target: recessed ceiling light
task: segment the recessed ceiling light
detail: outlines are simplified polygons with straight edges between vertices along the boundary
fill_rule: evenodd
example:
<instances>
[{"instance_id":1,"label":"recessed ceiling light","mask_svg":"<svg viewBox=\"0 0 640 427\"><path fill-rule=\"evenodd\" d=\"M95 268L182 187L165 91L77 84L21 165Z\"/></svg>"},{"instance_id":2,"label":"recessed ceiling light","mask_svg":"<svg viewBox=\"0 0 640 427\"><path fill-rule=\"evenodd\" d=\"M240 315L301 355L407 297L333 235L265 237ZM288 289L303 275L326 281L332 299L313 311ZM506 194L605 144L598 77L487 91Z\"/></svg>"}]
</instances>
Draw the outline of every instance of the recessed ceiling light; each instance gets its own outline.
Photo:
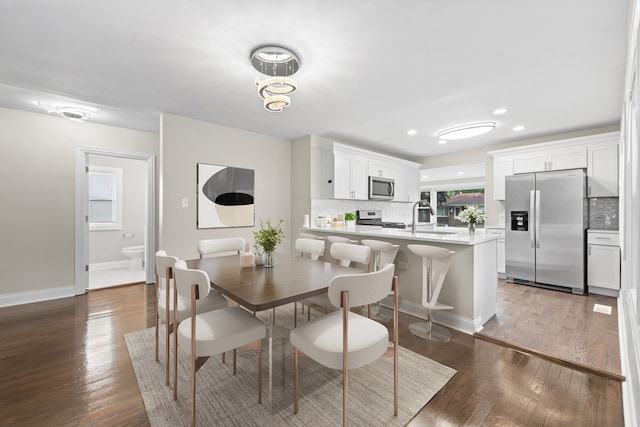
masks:
<instances>
[{"instance_id":1,"label":"recessed ceiling light","mask_svg":"<svg viewBox=\"0 0 640 427\"><path fill-rule=\"evenodd\" d=\"M460 175L464 175L464 172L462 171L460 171L456 174Z\"/></svg>"},{"instance_id":2,"label":"recessed ceiling light","mask_svg":"<svg viewBox=\"0 0 640 427\"><path fill-rule=\"evenodd\" d=\"M499 108L493 111L494 116L495 115L499 115L503 114L507 112L507 109L505 108Z\"/></svg>"},{"instance_id":3,"label":"recessed ceiling light","mask_svg":"<svg viewBox=\"0 0 640 427\"><path fill-rule=\"evenodd\" d=\"M439 141L438 139L438 144L441 144L442 145L447 143L447 140L440 139Z\"/></svg>"},{"instance_id":4,"label":"recessed ceiling light","mask_svg":"<svg viewBox=\"0 0 640 427\"><path fill-rule=\"evenodd\" d=\"M524 126L520 125L518 126L516 126L512 129L515 131L520 131L524 130Z\"/></svg>"},{"instance_id":5,"label":"recessed ceiling light","mask_svg":"<svg viewBox=\"0 0 640 427\"><path fill-rule=\"evenodd\" d=\"M473 123L455 126L451 128L445 129L437 132L437 137L452 140L464 139L481 135L491 131L495 128L495 122L482 122L478 123Z\"/></svg>"},{"instance_id":6,"label":"recessed ceiling light","mask_svg":"<svg viewBox=\"0 0 640 427\"><path fill-rule=\"evenodd\" d=\"M407 133L409 136L413 136L417 134L417 130L413 129L411 129L407 131Z\"/></svg>"}]
</instances>

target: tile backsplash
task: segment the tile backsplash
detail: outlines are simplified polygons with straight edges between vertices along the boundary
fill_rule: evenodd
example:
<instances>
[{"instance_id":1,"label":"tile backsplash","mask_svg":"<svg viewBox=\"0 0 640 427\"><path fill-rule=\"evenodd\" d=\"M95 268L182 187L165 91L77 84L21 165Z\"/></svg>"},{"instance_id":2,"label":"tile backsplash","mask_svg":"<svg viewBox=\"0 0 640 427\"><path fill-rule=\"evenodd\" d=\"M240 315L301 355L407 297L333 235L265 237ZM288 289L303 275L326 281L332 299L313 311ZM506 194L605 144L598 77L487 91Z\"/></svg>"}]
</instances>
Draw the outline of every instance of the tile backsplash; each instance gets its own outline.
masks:
<instances>
[{"instance_id":1,"label":"tile backsplash","mask_svg":"<svg viewBox=\"0 0 640 427\"><path fill-rule=\"evenodd\" d=\"M350 212L355 213L356 210L382 210L383 221L411 223L412 219L412 214L411 209L414 203L362 200L358 201L346 200L322 199L312 199L311 204L311 223L314 224L314 220L319 216L323 216L342 215L346 212Z\"/></svg>"},{"instance_id":2,"label":"tile backsplash","mask_svg":"<svg viewBox=\"0 0 640 427\"><path fill-rule=\"evenodd\" d=\"M619 198L591 198L589 201L589 228L593 229L614 230L619 230Z\"/></svg>"}]
</instances>

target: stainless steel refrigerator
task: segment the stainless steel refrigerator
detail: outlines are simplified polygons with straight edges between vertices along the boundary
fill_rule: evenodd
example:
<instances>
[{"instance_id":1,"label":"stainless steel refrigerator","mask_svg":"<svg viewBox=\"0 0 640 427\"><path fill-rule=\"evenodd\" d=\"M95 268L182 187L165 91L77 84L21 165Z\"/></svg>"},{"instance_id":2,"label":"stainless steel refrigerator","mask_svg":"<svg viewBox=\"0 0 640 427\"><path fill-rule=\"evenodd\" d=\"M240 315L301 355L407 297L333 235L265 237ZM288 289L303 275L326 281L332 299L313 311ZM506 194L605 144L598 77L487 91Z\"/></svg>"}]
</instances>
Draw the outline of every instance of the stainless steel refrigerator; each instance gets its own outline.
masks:
<instances>
[{"instance_id":1,"label":"stainless steel refrigerator","mask_svg":"<svg viewBox=\"0 0 640 427\"><path fill-rule=\"evenodd\" d=\"M585 290L585 244L588 215L588 206L586 196L586 179L584 171L580 169L524 174L506 177L506 222L505 247L507 280L514 283L528 284L568 291L577 294L583 294Z\"/></svg>"}]
</instances>

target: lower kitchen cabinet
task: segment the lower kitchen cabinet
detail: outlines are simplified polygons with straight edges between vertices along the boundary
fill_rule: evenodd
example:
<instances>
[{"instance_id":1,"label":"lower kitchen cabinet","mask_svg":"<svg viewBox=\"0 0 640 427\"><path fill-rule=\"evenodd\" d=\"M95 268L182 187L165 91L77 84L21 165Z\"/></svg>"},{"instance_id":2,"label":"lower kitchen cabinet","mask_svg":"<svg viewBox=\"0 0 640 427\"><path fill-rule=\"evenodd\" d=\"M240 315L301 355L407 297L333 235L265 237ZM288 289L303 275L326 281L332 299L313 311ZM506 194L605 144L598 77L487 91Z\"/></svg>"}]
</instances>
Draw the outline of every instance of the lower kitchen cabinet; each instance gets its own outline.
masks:
<instances>
[{"instance_id":1,"label":"lower kitchen cabinet","mask_svg":"<svg viewBox=\"0 0 640 427\"><path fill-rule=\"evenodd\" d=\"M496 227L489 226L487 229L487 234L498 235L497 244L497 272L499 273L499 277L504 278L506 270L505 257L505 231L504 226L494 226Z\"/></svg>"},{"instance_id":2,"label":"lower kitchen cabinet","mask_svg":"<svg viewBox=\"0 0 640 427\"><path fill-rule=\"evenodd\" d=\"M588 230L587 237L587 284L591 293L603 293L599 289L619 291L620 287L620 259L619 236L617 231L596 230ZM604 294L613 296L613 294L604 292Z\"/></svg>"}]
</instances>

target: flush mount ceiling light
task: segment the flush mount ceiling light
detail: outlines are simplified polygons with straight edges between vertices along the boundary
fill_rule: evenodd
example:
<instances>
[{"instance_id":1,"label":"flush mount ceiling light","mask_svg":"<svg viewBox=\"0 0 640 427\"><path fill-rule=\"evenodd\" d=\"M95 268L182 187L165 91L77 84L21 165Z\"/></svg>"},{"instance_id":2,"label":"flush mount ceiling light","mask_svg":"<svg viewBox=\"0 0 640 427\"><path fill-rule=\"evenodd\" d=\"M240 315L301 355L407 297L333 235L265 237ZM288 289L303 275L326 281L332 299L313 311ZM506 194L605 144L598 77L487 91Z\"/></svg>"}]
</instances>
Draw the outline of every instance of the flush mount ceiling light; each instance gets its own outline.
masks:
<instances>
[{"instance_id":1,"label":"flush mount ceiling light","mask_svg":"<svg viewBox=\"0 0 640 427\"><path fill-rule=\"evenodd\" d=\"M296 91L298 87L297 81L289 77L298 71L300 64L299 60L295 53L290 50L280 46L272 45L257 47L250 55L250 59L253 66L256 70L269 77L262 80L255 78L255 83L258 89L258 94L264 101L264 106L268 111L275 112L279 112L290 105L291 101L287 95Z\"/></svg>"},{"instance_id":2,"label":"flush mount ceiling light","mask_svg":"<svg viewBox=\"0 0 640 427\"><path fill-rule=\"evenodd\" d=\"M496 124L493 122L484 122L480 123L473 123L461 125L439 131L436 135L439 139L448 140L453 140L464 139L481 135L491 131L494 129Z\"/></svg>"},{"instance_id":3,"label":"flush mount ceiling light","mask_svg":"<svg viewBox=\"0 0 640 427\"><path fill-rule=\"evenodd\" d=\"M37 104L46 108L49 114L55 114L73 121L79 122L83 122L91 119L96 110L83 107L55 105L51 107L46 107L39 103Z\"/></svg>"}]
</instances>

